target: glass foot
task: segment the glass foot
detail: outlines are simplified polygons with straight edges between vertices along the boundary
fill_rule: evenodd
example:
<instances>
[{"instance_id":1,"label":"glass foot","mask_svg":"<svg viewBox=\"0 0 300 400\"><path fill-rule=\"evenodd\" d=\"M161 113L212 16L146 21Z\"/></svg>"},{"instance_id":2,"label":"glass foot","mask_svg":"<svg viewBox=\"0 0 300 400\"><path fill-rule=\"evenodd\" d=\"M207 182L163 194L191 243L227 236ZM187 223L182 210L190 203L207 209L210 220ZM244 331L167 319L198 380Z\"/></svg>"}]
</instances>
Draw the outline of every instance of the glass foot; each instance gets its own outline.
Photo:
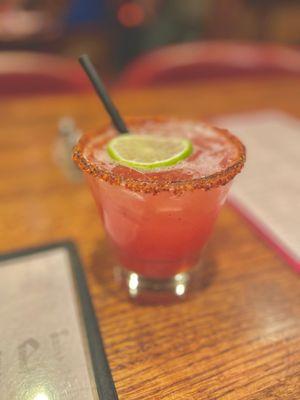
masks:
<instances>
[{"instance_id":1,"label":"glass foot","mask_svg":"<svg viewBox=\"0 0 300 400\"><path fill-rule=\"evenodd\" d=\"M165 279L154 279L145 277L131 271L126 270L121 267L115 267L115 277L120 284L127 289L128 294L131 299L140 303L156 303L160 304L178 301L185 299L189 292L190 280L190 273L188 272L179 273L172 277Z\"/></svg>"}]
</instances>

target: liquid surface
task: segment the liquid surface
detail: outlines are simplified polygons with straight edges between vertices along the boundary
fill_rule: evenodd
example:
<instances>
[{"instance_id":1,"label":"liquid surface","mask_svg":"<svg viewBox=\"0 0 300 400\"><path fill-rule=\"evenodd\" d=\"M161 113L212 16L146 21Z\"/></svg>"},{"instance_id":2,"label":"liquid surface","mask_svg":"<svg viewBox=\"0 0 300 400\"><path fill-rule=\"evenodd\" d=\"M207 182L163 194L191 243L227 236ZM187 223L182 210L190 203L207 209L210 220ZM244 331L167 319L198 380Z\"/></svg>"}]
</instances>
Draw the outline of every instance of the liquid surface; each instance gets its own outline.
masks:
<instances>
[{"instance_id":1,"label":"liquid surface","mask_svg":"<svg viewBox=\"0 0 300 400\"><path fill-rule=\"evenodd\" d=\"M239 155L238 147L226 136L216 129L209 127L203 123L192 121L180 121L175 119L166 121L147 121L139 126L130 126L130 132L137 134L146 134L187 138L191 140L193 144L193 152L189 157L175 165L170 167L165 167L148 171L133 169L135 168L120 165L109 156L106 149L107 143L117 134L112 127L105 132L95 137L85 146L84 155L88 161L105 168L109 172L120 175L125 178L127 177L146 180L155 178L160 179L180 180L195 179L206 177L226 169L236 161Z\"/></svg>"}]
</instances>

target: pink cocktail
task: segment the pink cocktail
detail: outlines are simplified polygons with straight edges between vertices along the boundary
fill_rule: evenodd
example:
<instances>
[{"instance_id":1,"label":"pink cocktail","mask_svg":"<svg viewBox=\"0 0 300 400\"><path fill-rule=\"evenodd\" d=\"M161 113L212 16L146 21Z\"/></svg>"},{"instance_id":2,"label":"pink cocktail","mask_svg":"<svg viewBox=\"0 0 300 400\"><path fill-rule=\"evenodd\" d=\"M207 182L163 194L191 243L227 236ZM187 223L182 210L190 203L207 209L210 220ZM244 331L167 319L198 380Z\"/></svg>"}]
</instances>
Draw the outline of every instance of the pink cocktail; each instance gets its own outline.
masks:
<instances>
[{"instance_id":1,"label":"pink cocktail","mask_svg":"<svg viewBox=\"0 0 300 400\"><path fill-rule=\"evenodd\" d=\"M243 167L245 159L245 149L241 142L227 131L210 127L198 121L154 118L150 119L128 119L128 125L131 133L142 134L185 137L193 142L193 153L186 159L173 166L152 170L138 170L119 164L111 159L106 150L106 144L117 134L112 127L106 127L97 133L84 135L75 149L73 158L85 173L93 194L108 237L113 247L120 265L130 274L134 274L135 281L166 282L188 273L199 261L203 249L211 233L221 207L224 203L232 180Z\"/></svg>"}]
</instances>

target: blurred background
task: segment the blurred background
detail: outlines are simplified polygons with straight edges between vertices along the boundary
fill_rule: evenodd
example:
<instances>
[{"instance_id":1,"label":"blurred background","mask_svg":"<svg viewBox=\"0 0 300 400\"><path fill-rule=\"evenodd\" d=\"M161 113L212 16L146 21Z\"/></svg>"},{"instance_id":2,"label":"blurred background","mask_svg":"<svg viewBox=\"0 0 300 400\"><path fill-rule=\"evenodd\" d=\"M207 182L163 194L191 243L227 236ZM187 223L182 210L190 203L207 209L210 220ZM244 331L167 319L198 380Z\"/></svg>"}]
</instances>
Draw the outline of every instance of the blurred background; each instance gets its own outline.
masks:
<instances>
[{"instance_id":1,"label":"blurred background","mask_svg":"<svg viewBox=\"0 0 300 400\"><path fill-rule=\"evenodd\" d=\"M300 46L300 0L294 0L93 0L0 0L0 48L2 56L10 52L18 52L22 51L49 53L61 56L76 57L83 52L89 53L107 81L113 81L129 62L138 56L151 50L167 45L195 41L220 40L262 42L273 42L295 46Z\"/></svg>"}]
</instances>

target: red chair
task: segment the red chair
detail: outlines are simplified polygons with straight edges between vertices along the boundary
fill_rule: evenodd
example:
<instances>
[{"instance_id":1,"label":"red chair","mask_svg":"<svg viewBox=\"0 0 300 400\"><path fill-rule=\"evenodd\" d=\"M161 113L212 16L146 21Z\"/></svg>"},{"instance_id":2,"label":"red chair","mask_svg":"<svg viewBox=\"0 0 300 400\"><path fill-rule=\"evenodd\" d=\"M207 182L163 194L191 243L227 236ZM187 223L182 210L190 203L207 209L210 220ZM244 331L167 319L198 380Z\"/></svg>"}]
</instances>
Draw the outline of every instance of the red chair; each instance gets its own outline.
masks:
<instances>
[{"instance_id":1,"label":"red chair","mask_svg":"<svg viewBox=\"0 0 300 400\"><path fill-rule=\"evenodd\" d=\"M69 59L53 55L27 52L0 52L0 98L5 96L45 94L79 92L83 92L90 89L90 85L84 73L81 69L76 60Z\"/></svg>"},{"instance_id":2,"label":"red chair","mask_svg":"<svg viewBox=\"0 0 300 400\"><path fill-rule=\"evenodd\" d=\"M121 75L119 80L116 86L119 88L124 87L141 87L153 85L160 85L185 82L199 80L229 77L260 76L265 77L277 75L295 75L300 77L300 53L298 50L275 45L222 42L194 42L168 46L158 49L140 57L131 63Z\"/></svg>"}]
</instances>

